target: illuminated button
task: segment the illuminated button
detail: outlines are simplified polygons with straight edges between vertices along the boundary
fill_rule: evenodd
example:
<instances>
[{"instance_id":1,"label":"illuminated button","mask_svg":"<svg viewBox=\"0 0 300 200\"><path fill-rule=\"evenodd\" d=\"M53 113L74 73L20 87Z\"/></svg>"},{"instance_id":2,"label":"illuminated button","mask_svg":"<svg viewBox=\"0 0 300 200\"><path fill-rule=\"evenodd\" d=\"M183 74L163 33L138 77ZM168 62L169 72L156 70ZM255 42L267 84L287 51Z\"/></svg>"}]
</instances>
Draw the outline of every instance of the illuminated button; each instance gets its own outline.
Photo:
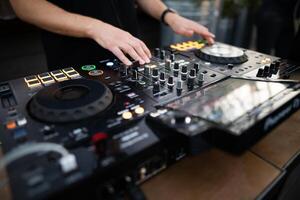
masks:
<instances>
[{"instance_id":1,"label":"illuminated button","mask_svg":"<svg viewBox=\"0 0 300 200\"><path fill-rule=\"evenodd\" d=\"M75 71L74 68L70 67L71 68L66 68L62 70L64 73L69 73Z\"/></svg>"},{"instance_id":2,"label":"illuminated button","mask_svg":"<svg viewBox=\"0 0 300 200\"><path fill-rule=\"evenodd\" d=\"M32 88L35 87L41 86L41 84L39 80L35 80L33 81L27 82L28 87Z\"/></svg>"},{"instance_id":3,"label":"illuminated button","mask_svg":"<svg viewBox=\"0 0 300 200\"><path fill-rule=\"evenodd\" d=\"M61 81L68 80L67 76L64 74L61 74L54 76L55 80L59 82Z\"/></svg>"},{"instance_id":4,"label":"illuminated button","mask_svg":"<svg viewBox=\"0 0 300 200\"><path fill-rule=\"evenodd\" d=\"M145 111L143 107L138 107L135 109L135 113L141 115L142 113L143 115Z\"/></svg>"},{"instance_id":5,"label":"illuminated button","mask_svg":"<svg viewBox=\"0 0 300 200\"><path fill-rule=\"evenodd\" d=\"M39 74L38 77L40 79L42 79L50 77L50 75L47 71L46 73Z\"/></svg>"},{"instance_id":6,"label":"illuminated button","mask_svg":"<svg viewBox=\"0 0 300 200\"><path fill-rule=\"evenodd\" d=\"M107 62L106 65L108 67L113 67L114 65L114 63L112 62Z\"/></svg>"},{"instance_id":7,"label":"illuminated button","mask_svg":"<svg viewBox=\"0 0 300 200\"><path fill-rule=\"evenodd\" d=\"M48 85L53 83L56 81L51 77L48 77L41 79L41 81L44 85Z\"/></svg>"},{"instance_id":8,"label":"illuminated button","mask_svg":"<svg viewBox=\"0 0 300 200\"><path fill-rule=\"evenodd\" d=\"M17 125L15 121L10 121L6 123L6 128L10 130L13 129L14 129L18 126Z\"/></svg>"},{"instance_id":9,"label":"illuminated button","mask_svg":"<svg viewBox=\"0 0 300 200\"><path fill-rule=\"evenodd\" d=\"M75 71L71 71L73 72L69 72L65 74L70 78L75 78L80 76L81 75L77 72Z\"/></svg>"},{"instance_id":10,"label":"illuminated button","mask_svg":"<svg viewBox=\"0 0 300 200\"><path fill-rule=\"evenodd\" d=\"M88 73L90 76L99 76L103 75L104 72L101 70L93 70Z\"/></svg>"},{"instance_id":11,"label":"illuminated button","mask_svg":"<svg viewBox=\"0 0 300 200\"><path fill-rule=\"evenodd\" d=\"M38 80L37 79L37 77L35 76L27 76L29 77L25 77L24 79L26 83L30 82Z\"/></svg>"},{"instance_id":12,"label":"illuminated button","mask_svg":"<svg viewBox=\"0 0 300 200\"><path fill-rule=\"evenodd\" d=\"M51 74L53 76L57 76L63 74L61 70L55 70L57 71L52 71Z\"/></svg>"},{"instance_id":13,"label":"illuminated button","mask_svg":"<svg viewBox=\"0 0 300 200\"><path fill-rule=\"evenodd\" d=\"M18 119L17 122L18 126L23 126L27 124L27 121L25 117Z\"/></svg>"},{"instance_id":14,"label":"illuminated button","mask_svg":"<svg viewBox=\"0 0 300 200\"><path fill-rule=\"evenodd\" d=\"M132 118L133 116L131 112L125 112L122 114L122 118L126 120L128 120Z\"/></svg>"},{"instance_id":15,"label":"illuminated button","mask_svg":"<svg viewBox=\"0 0 300 200\"><path fill-rule=\"evenodd\" d=\"M80 68L84 71L91 71L96 69L96 66L94 65L85 65Z\"/></svg>"}]
</instances>

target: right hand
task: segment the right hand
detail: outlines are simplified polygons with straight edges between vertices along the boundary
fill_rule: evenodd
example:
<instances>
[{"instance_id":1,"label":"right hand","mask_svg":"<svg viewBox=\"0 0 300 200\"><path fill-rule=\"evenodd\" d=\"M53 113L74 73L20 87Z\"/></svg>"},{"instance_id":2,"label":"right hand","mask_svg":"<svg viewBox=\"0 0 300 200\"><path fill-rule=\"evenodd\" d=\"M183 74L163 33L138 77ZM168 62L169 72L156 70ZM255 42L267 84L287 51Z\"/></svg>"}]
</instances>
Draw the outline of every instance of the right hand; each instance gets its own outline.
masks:
<instances>
[{"instance_id":1,"label":"right hand","mask_svg":"<svg viewBox=\"0 0 300 200\"><path fill-rule=\"evenodd\" d=\"M129 33L106 23L101 22L93 26L90 31L90 37L94 40L100 45L104 48L110 51L122 62L126 65L130 65L133 63L124 55L127 54L133 59L143 65L150 62L151 55L150 51L144 43L140 39L136 38Z\"/></svg>"}]
</instances>

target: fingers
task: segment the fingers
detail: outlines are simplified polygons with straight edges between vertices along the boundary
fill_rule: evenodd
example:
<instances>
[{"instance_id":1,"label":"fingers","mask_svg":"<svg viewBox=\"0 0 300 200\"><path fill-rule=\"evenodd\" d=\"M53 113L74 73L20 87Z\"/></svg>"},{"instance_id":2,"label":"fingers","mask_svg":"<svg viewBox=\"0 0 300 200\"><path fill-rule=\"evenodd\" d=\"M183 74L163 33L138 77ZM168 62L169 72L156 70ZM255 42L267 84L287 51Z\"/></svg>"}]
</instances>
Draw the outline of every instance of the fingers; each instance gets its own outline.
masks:
<instances>
[{"instance_id":1,"label":"fingers","mask_svg":"<svg viewBox=\"0 0 300 200\"><path fill-rule=\"evenodd\" d=\"M123 43L124 44L120 44L119 47L125 54L127 54L136 61L140 61L138 62L142 65L146 63L149 63L150 61L151 54L150 51L144 43L140 40L130 35L129 36Z\"/></svg>"},{"instance_id":2,"label":"fingers","mask_svg":"<svg viewBox=\"0 0 300 200\"><path fill-rule=\"evenodd\" d=\"M213 44L214 42L215 35L210 32L209 31L207 28L199 24L195 23L195 25L193 27L195 28L195 32L199 35L200 35L207 40L209 44Z\"/></svg>"},{"instance_id":3,"label":"fingers","mask_svg":"<svg viewBox=\"0 0 300 200\"><path fill-rule=\"evenodd\" d=\"M179 31L179 34L184 36L187 37L192 37L194 35L194 31L191 29L183 29Z\"/></svg>"},{"instance_id":4,"label":"fingers","mask_svg":"<svg viewBox=\"0 0 300 200\"><path fill-rule=\"evenodd\" d=\"M137 39L133 40L135 41L129 42L129 46L130 44L132 48L133 47L136 53L137 53L144 63L147 62L145 63L149 63L150 61L149 57L144 49L144 48L141 42Z\"/></svg>"},{"instance_id":5,"label":"fingers","mask_svg":"<svg viewBox=\"0 0 300 200\"><path fill-rule=\"evenodd\" d=\"M122 44L120 47L123 52L127 54L136 61L140 61L138 62L143 65L144 63L145 65L145 62L141 56L139 56L137 52L139 50L135 50L134 47L130 46L132 45L126 44Z\"/></svg>"},{"instance_id":6,"label":"fingers","mask_svg":"<svg viewBox=\"0 0 300 200\"><path fill-rule=\"evenodd\" d=\"M127 54L133 59L136 61L137 61L142 65L150 62L150 58L151 54L150 51L143 42L135 38L134 39L127 41L115 47L109 49L120 61L127 65L132 65L132 62L124 55Z\"/></svg>"},{"instance_id":7,"label":"fingers","mask_svg":"<svg viewBox=\"0 0 300 200\"><path fill-rule=\"evenodd\" d=\"M141 45L144 51L148 57L149 58L153 57L151 56L151 52L145 44L145 43L138 39L137 38L138 41Z\"/></svg>"},{"instance_id":8,"label":"fingers","mask_svg":"<svg viewBox=\"0 0 300 200\"><path fill-rule=\"evenodd\" d=\"M116 47L113 48L109 50L123 63L128 66L132 65L132 63L124 54L121 50L120 48Z\"/></svg>"}]
</instances>

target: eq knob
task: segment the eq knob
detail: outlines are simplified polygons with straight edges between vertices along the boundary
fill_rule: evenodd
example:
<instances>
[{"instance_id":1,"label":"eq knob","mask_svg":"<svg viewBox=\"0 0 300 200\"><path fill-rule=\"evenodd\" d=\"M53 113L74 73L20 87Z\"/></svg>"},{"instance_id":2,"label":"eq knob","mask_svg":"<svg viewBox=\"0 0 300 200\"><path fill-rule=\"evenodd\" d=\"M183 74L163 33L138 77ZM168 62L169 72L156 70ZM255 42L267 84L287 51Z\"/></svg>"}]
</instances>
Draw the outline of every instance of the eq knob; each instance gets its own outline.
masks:
<instances>
[{"instance_id":1,"label":"eq knob","mask_svg":"<svg viewBox=\"0 0 300 200\"><path fill-rule=\"evenodd\" d=\"M166 51L165 50L161 50L160 53L160 59L163 59L161 60L165 59L166 55Z\"/></svg>"},{"instance_id":2,"label":"eq knob","mask_svg":"<svg viewBox=\"0 0 300 200\"><path fill-rule=\"evenodd\" d=\"M185 65L183 65L181 69L181 78L182 80L186 80L187 78L187 66Z\"/></svg>"},{"instance_id":3,"label":"eq knob","mask_svg":"<svg viewBox=\"0 0 300 200\"><path fill-rule=\"evenodd\" d=\"M198 63L194 63L194 68L196 72L197 75L200 69L200 64Z\"/></svg>"},{"instance_id":4,"label":"eq knob","mask_svg":"<svg viewBox=\"0 0 300 200\"><path fill-rule=\"evenodd\" d=\"M171 66L172 64L171 60L167 59L169 60L166 60L165 65L165 69L170 71L171 70Z\"/></svg>"},{"instance_id":5,"label":"eq knob","mask_svg":"<svg viewBox=\"0 0 300 200\"><path fill-rule=\"evenodd\" d=\"M183 81L182 80L178 80L176 85L176 89L181 91L183 88Z\"/></svg>"},{"instance_id":6,"label":"eq knob","mask_svg":"<svg viewBox=\"0 0 300 200\"><path fill-rule=\"evenodd\" d=\"M158 58L159 57L160 57L161 50L159 48L155 48L154 51L154 56Z\"/></svg>"},{"instance_id":7,"label":"eq knob","mask_svg":"<svg viewBox=\"0 0 300 200\"><path fill-rule=\"evenodd\" d=\"M197 77L197 82L199 86L202 86L204 82L204 74L203 73L199 73Z\"/></svg>"},{"instance_id":8,"label":"eq knob","mask_svg":"<svg viewBox=\"0 0 300 200\"><path fill-rule=\"evenodd\" d=\"M160 87L159 82L154 82L153 85L153 93L158 93L160 91Z\"/></svg>"},{"instance_id":9,"label":"eq knob","mask_svg":"<svg viewBox=\"0 0 300 200\"><path fill-rule=\"evenodd\" d=\"M170 55L170 61L173 62L175 61L175 54L173 53L171 54Z\"/></svg>"},{"instance_id":10,"label":"eq knob","mask_svg":"<svg viewBox=\"0 0 300 200\"><path fill-rule=\"evenodd\" d=\"M187 73L187 66L185 65L183 65L181 71L181 73Z\"/></svg>"},{"instance_id":11,"label":"eq knob","mask_svg":"<svg viewBox=\"0 0 300 200\"><path fill-rule=\"evenodd\" d=\"M175 62L173 69L174 76L177 77L178 77L179 72L180 68L179 63L177 62Z\"/></svg>"},{"instance_id":12,"label":"eq knob","mask_svg":"<svg viewBox=\"0 0 300 200\"><path fill-rule=\"evenodd\" d=\"M164 85L166 81L165 74L166 73L162 72L160 74L160 79L159 77L160 84Z\"/></svg>"},{"instance_id":13,"label":"eq knob","mask_svg":"<svg viewBox=\"0 0 300 200\"><path fill-rule=\"evenodd\" d=\"M168 79L167 85L169 90L172 90L174 86L174 77L172 76L171 75Z\"/></svg>"},{"instance_id":14,"label":"eq knob","mask_svg":"<svg viewBox=\"0 0 300 200\"><path fill-rule=\"evenodd\" d=\"M183 86L183 81L179 80L178 80L176 84L176 89L178 97L179 96L182 94Z\"/></svg>"},{"instance_id":15,"label":"eq knob","mask_svg":"<svg viewBox=\"0 0 300 200\"><path fill-rule=\"evenodd\" d=\"M155 67L152 71L152 78L155 83L158 79L159 74L159 70L156 68Z\"/></svg>"},{"instance_id":16,"label":"eq knob","mask_svg":"<svg viewBox=\"0 0 300 200\"><path fill-rule=\"evenodd\" d=\"M191 69L191 71L190 71L187 83L189 89L193 89L194 88L194 84L196 76L196 70L195 69Z\"/></svg>"},{"instance_id":17,"label":"eq knob","mask_svg":"<svg viewBox=\"0 0 300 200\"><path fill-rule=\"evenodd\" d=\"M230 70L232 70L234 67L234 65L232 64L227 64L227 68Z\"/></svg>"},{"instance_id":18,"label":"eq knob","mask_svg":"<svg viewBox=\"0 0 300 200\"><path fill-rule=\"evenodd\" d=\"M144 69L144 74L147 78L148 77L151 75L151 67L148 65L146 65Z\"/></svg>"},{"instance_id":19,"label":"eq knob","mask_svg":"<svg viewBox=\"0 0 300 200\"><path fill-rule=\"evenodd\" d=\"M133 70L132 75L132 80L137 81L139 79L138 75L138 71L137 70Z\"/></svg>"},{"instance_id":20,"label":"eq knob","mask_svg":"<svg viewBox=\"0 0 300 200\"><path fill-rule=\"evenodd\" d=\"M129 70L127 66L123 64L121 64L119 68L120 75L123 77L127 77L128 76L128 72Z\"/></svg>"}]
</instances>

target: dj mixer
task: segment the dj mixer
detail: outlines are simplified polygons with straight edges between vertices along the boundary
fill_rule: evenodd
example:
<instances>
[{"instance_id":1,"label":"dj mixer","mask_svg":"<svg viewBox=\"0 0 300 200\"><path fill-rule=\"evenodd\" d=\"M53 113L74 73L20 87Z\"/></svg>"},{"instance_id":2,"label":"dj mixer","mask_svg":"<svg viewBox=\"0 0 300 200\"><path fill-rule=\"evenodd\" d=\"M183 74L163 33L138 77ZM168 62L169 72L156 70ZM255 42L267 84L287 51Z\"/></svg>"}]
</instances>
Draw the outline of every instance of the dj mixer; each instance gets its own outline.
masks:
<instances>
[{"instance_id":1,"label":"dj mixer","mask_svg":"<svg viewBox=\"0 0 300 200\"><path fill-rule=\"evenodd\" d=\"M150 63L143 65L134 62L132 66L125 66L116 59L100 61L82 66L70 66L57 70L0 83L0 140L4 155L0 160L0 170L6 169L13 199L60 199L66 198L133 199L143 199L144 197L138 185L150 178L187 155L195 155L213 146L235 153L241 153L300 108L299 82L288 79L298 68L297 64L279 58L219 43L210 46L202 41L189 41L161 49L154 49Z\"/></svg>"}]
</instances>

